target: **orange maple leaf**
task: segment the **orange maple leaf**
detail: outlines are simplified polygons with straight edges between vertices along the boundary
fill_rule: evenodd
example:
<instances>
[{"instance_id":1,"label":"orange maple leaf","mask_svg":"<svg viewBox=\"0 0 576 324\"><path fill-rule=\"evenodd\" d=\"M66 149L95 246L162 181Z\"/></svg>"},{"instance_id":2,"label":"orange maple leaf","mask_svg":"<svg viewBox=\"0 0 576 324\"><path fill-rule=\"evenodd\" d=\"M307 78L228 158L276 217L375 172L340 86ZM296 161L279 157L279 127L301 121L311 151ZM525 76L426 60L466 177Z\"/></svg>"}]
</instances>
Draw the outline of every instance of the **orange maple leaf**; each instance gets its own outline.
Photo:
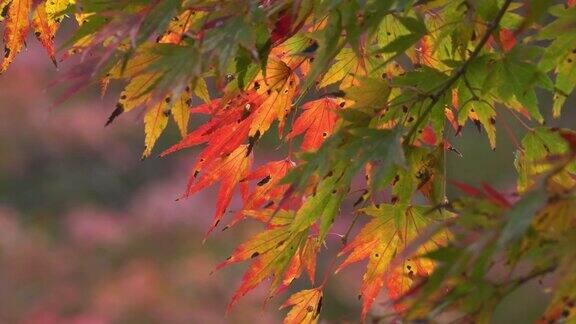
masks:
<instances>
[{"instance_id":1,"label":"orange maple leaf","mask_svg":"<svg viewBox=\"0 0 576 324\"><path fill-rule=\"evenodd\" d=\"M428 209L424 207L391 205L373 206L363 209L364 213L373 217L371 221L364 226L354 240L342 249L339 255L348 255L342 264L337 268L336 272L351 264L368 258L368 263L361 287L361 298L363 299L362 318L365 318L371 306L383 286L387 287L389 296L394 300L400 297L408 290L415 279L419 276L425 276L429 274L434 265L432 261L421 258L405 259L399 269L389 269L389 265L392 259L407 246L407 244L418 236L419 232L435 220L431 214L427 214ZM433 250L444 241L442 236L446 234L439 234L421 246L418 252L420 254ZM401 310L402 306L397 305L397 309Z\"/></svg>"},{"instance_id":2,"label":"orange maple leaf","mask_svg":"<svg viewBox=\"0 0 576 324\"><path fill-rule=\"evenodd\" d=\"M220 269L230 264L252 259L254 260L244 275L240 286L236 291L231 300L228 306L228 311L249 291L254 288L267 278L272 276L273 280L267 295L272 296L279 292L285 274L290 263L296 252L304 243L307 237L306 232L296 232L291 231L290 223L282 226L278 226L257 234L244 243L237 247L233 253L228 259L217 266L216 270Z\"/></svg>"},{"instance_id":3,"label":"orange maple leaf","mask_svg":"<svg viewBox=\"0 0 576 324\"><path fill-rule=\"evenodd\" d=\"M317 323L322 304L322 297L323 295L321 290L317 288L313 289L303 290L292 295L281 307L282 308L290 306L293 306L284 320L284 324L313 324Z\"/></svg>"},{"instance_id":4,"label":"orange maple leaf","mask_svg":"<svg viewBox=\"0 0 576 324\"><path fill-rule=\"evenodd\" d=\"M252 160L252 156L248 150L248 145L241 145L229 154L216 159L206 164L204 171L200 174L194 170L194 174L189 183L185 196L191 195L213 184L218 181L221 183L217 198L216 209L212 226L207 233L209 233L217 226L232 198L235 188L248 173ZM195 181L199 174L199 181Z\"/></svg>"},{"instance_id":5,"label":"orange maple leaf","mask_svg":"<svg viewBox=\"0 0 576 324\"><path fill-rule=\"evenodd\" d=\"M242 210L237 213L236 214L230 224L231 226L250 215L243 212L260 208L266 203L270 205L276 203L283 198L290 185L278 185L278 183L294 165L294 162L288 159L283 160L268 162L251 173L241 181L245 182L258 180L257 184L253 191L249 194L244 203Z\"/></svg>"},{"instance_id":6,"label":"orange maple leaf","mask_svg":"<svg viewBox=\"0 0 576 324\"><path fill-rule=\"evenodd\" d=\"M31 0L13 0L9 5L6 22L4 33L4 47L5 52L4 59L0 67L0 74L5 72L10 64L13 62L17 54L21 51L24 46L30 25L29 22L29 17L32 3Z\"/></svg>"},{"instance_id":7,"label":"orange maple leaf","mask_svg":"<svg viewBox=\"0 0 576 324\"><path fill-rule=\"evenodd\" d=\"M306 103L303 107L303 112L296 120L291 131L287 136L287 140L304 133L305 133L303 142L301 146L302 150L314 150L320 147L325 138L332 134L336 123L338 119L337 111L340 106L336 100L331 98L324 98Z\"/></svg>"},{"instance_id":8,"label":"orange maple leaf","mask_svg":"<svg viewBox=\"0 0 576 324\"><path fill-rule=\"evenodd\" d=\"M260 105L256 107L253 113L253 119L250 127L249 136L254 137L258 137L264 134L270 127L274 120L278 120L279 124L279 133L282 135L285 118L287 114L292 108L292 101L298 91L299 79L288 65L282 61L274 58L270 58L267 63L265 76L261 74L253 83L252 87L263 99Z\"/></svg>"}]
</instances>

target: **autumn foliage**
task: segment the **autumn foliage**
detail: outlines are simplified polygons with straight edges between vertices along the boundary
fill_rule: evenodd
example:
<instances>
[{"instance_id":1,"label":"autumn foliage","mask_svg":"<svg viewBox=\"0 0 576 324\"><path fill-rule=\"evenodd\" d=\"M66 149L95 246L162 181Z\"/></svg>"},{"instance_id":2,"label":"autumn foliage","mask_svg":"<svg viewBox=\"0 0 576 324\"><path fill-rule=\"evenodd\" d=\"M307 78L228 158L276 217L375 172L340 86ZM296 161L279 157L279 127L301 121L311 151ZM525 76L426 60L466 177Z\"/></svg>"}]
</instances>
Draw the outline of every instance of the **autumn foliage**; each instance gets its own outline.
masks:
<instances>
[{"instance_id":1,"label":"autumn foliage","mask_svg":"<svg viewBox=\"0 0 576 324\"><path fill-rule=\"evenodd\" d=\"M63 100L88 86L97 85L104 94L111 83L124 85L105 125L112 128L116 119L141 111L145 132L142 159L150 157L169 122L177 127L182 138L159 154L165 156L200 146L181 199L218 184L216 207L206 237L217 228L226 229L243 221L260 222L263 230L241 244L216 269L240 262L251 263L230 301L229 310L244 295L270 278L269 298L282 293L303 276L309 288L293 293L282 307L290 307L285 323L316 323L321 316L323 289L330 278L358 261L367 263L360 287L361 319L367 318L380 292L386 291L393 319L432 320L446 316L469 322L488 321L501 300L524 283L550 275L556 280L551 301L541 318L542 322L574 320L576 296L576 134L573 129L547 127L544 107L552 106L552 118L560 118L576 83L576 8L573 1L413 1L171 0L0 0L5 50L1 71L5 71L25 46L31 30L55 64L73 62L55 81ZM527 133L516 144L517 185L514 194L503 193L486 183L478 187L456 181L446 182L446 155L461 155L452 142L455 137L474 128L486 134L488 146L496 150L497 138L508 126L502 115L511 116ZM278 139L282 158L263 162L255 156L265 137ZM336 221L350 224L339 247L326 243ZM57 48L53 41L61 22L76 26L72 35ZM333 263L316 262L325 249L339 251ZM463 195L449 200L446 194L447 183L459 189ZM351 206L353 213L342 213L342 206ZM318 281L317 267L324 276Z\"/></svg>"}]
</instances>

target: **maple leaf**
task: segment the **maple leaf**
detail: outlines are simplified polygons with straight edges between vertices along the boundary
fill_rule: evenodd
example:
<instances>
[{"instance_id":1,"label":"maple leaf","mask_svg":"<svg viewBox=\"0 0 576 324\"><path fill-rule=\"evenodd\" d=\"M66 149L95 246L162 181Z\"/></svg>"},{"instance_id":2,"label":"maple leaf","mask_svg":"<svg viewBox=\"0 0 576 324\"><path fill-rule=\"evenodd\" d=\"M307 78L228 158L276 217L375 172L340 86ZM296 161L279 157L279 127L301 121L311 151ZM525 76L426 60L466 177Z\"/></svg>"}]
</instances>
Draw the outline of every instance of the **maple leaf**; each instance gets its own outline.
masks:
<instances>
[{"instance_id":1,"label":"maple leaf","mask_svg":"<svg viewBox=\"0 0 576 324\"><path fill-rule=\"evenodd\" d=\"M130 80L129 84L124 89L121 93L120 98L115 109L110 116L106 124L107 125L113 122L115 118L124 112L130 111L145 104L150 98L149 90L158 79L159 75L155 73L145 73L137 76Z\"/></svg>"},{"instance_id":2,"label":"maple leaf","mask_svg":"<svg viewBox=\"0 0 576 324\"><path fill-rule=\"evenodd\" d=\"M188 133L188 124L190 116L190 112L189 105L192 98L191 93L189 88L187 88L176 101L172 107L170 111L174 121L179 129L181 137L184 138Z\"/></svg>"},{"instance_id":3,"label":"maple leaf","mask_svg":"<svg viewBox=\"0 0 576 324\"><path fill-rule=\"evenodd\" d=\"M149 156L156 142L166 127L168 123L170 112L167 108L169 101L162 100L148 110L144 117L145 133L145 146L142 158L143 159Z\"/></svg>"},{"instance_id":4,"label":"maple leaf","mask_svg":"<svg viewBox=\"0 0 576 324\"><path fill-rule=\"evenodd\" d=\"M358 76L366 76L367 72L366 64L363 58L358 58L356 52L350 48L344 48L335 58L335 62L324 75L318 85L318 88L322 88L338 82L340 82L339 89L345 89L358 84Z\"/></svg>"},{"instance_id":5,"label":"maple leaf","mask_svg":"<svg viewBox=\"0 0 576 324\"><path fill-rule=\"evenodd\" d=\"M252 160L252 156L248 149L248 145L241 145L229 154L208 162L205 167L198 180L195 181L199 174L199 169L195 170L193 175L190 180L185 195L187 197L213 184L218 181L221 183L217 198L216 209L213 220L213 223L208 233L210 233L219 223L224 213L226 208L230 202L235 188L248 173Z\"/></svg>"},{"instance_id":6,"label":"maple leaf","mask_svg":"<svg viewBox=\"0 0 576 324\"><path fill-rule=\"evenodd\" d=\"M180 14L172 18L167 30L163 36L159 38L158 43L166 43L179 44L182 40L185 34L190 28L192 25L205 16L204 12L192 10L185 10Z\"/></svg>"},{"instance_id":7,"label":"maple leaf","mask_svg":"<svg viewBox=\"0 0 576 324\"><path fill-rule=\"evenodd\" d=\"M484 101L470 100L460 108L458 114L458 123L461 128L464 125L467 119L471 119L477 126L482 125L486 131L492 149L496 149L496 130L495 126L496 120L496 113L492 105ZM460 102L464 102L465 100L458 99ZM459 93L464 93L464 91L460 91Z\"/></svg>"},{"instance_id":8,"label":"maple leaf","mask_svg":"<svg viewBox=\"0 0 576 324\"><path fill-rule=\"evenodd\" d=\"M313 285L315 281L316 257L320 249L321 242L318 236L309 236L303 246L299 247L286 271L282 284L284 287L288 287L292 281L300 277L303 271L306 270L309 280Z\"/></svg>"},{"instance_id":9,"label":"maple leaf","mask_svg":"<svg viewBox=\"0 0 576 324\"><path fill-rule=\"evenodd\" d=\"M46 0L37 5L32 16L31 24L36 37L41 43L48 53L55 66L57 63L55 56L54 39L56 32L63 17L62 13L68 6L71 2L71 0Z\"/></svg>"},{"instance_id":10,"label":"maple leaf","mask_svg":"<svg viewBox=\"0 0 576 324\"><path fill-rule=\"evenodd\" d=\"M222 268L230 264L253 259L254 260L245 273L239 288L235 292L229 304L228 311L249 291L254 288L267 278L271 276L274 278L269 289L268 295L271 296L277 293L285 273L291 260L299 248L305 241L307 236L305 232L293 232L290 225L285 225L272 228L257 234L244 243L237 247L233 253L228 259L217 266L217 270Z\"/></svg>"},{"instance_id":11,"label":"maple leaf","mask_svg":"<svg viewBox=\"0 0 576 324\"><path fill-rule=\"evenodd\" d=\"M416 62L419 64L424 65L435 67L439 67L438 66L436 59L433 57L432 48L430 37L425 35L419 40L418 45L415 49Z\"/></svg>"},{"instance_id":12,"label":"maple leaf","mask_svg":"<svg viewBox=\"0 0 576 324\"><path fill-rule=\"evenodd\" d=\"M314 41L302 33L298 33L288 39L281 44L275 47L271 51L271 55L280 59L293 69L299 69L303 75L307 75L309 70L311 61L313 57L309 55L307 55L305 51L310 51L310 48L314 48L314 44L318 45Z\"/></svg>"},{"instance_id":13,"label":"maple leaf","mask_svg":"<svg viewBox=\"0 0 576 324\"><path fill-rule=\"evenodd\" d=\"M29 17L32 3L31 0L12 0L9 4L4 33L4 49L5 53L4 58L0 67L0 74L5 72L10 64L13 62L16 56L23 48L28 32L30 26L29 21Z\"/></svg>"},{"instance_id":14,"label":"maple leaf","mask_svg":"<svg viewBox=\"0 0 576 324\"><path fill-rule=\"evenodd\" d=\"M417 276L427 276L433 268L433 262L422 258L417 258L406 259L399 269L389 269L388 265L395 255L404 249L410 241L417 237L420 231L436 220L432 217L438 217L433 213L427 214L428 208L421 206L403 206L386 204L378 206L372 206L362 209L364 213L372 217L371 221L364 226L356 237L347 245L342 250L339 255L348 255L338 268L336 272L351 264L368 258L368 264L363 279L360 293L363 300L362 318L365 318L372 304L383 286L387 287L388 293L392 299L397 299L405 293ZM417 254L421 254L431 251L440 245L443 239L440 233L421 246Z\"/></svg>"},{"instance_id":15,"label":"maple leaf","mask_svg":"<svg viewBox=\"0 0 576 324\"><path fill-rule=\"evenodd\" d=\"M260 105L256 107L251 125L250 124L249 136L256 137L263 135L269 128L274 119L278 120L280 133L282 133L285 117L292 107L292 101L298 89L299 79L294 73L290 67L280 60L272 58L267 63L265 76L262 75L254 81L252 86L258 94L264 97Z\"/></svg>"},{"instance_id":16,"label":"maple leaf","mask_svg":"<svg viewBox=\"0 0 576 324\"><path fill-rule=\"evenodd\" d=\"M279 185L278 183L294 165L294 162L288 159L284 159L284 160L268 162L249 174L242 182L258 180L255 188L245 200L242 210L236 214L230 224L230 227L242 219L247 215L243 211L248 210L254 210L261 207L265 204L278 203L284 196L290 185Z\"/></svg>"},{"instance_id":17,"label":"maple leaf","mask_svg":"<svg viewBox=\"0 0 576 324\"><path fill-rule=\"evenodd\" d=\"M172 115L173 119L177 126L183 139L188 133L188 124L190 116L190 111L189 106L192 99L192 92L188 86L179 96L177 100L173 101L170 96L169 96L149 109L144 118L145 130L145 150L143 154L143 159L149 156L156 142L166 127L168 122L168 116ZM201 83L205 83L203 79L199 79L195 91L196 94L199 94L204 97L208 95L203 92L203 90L197 91L196 89L202 89Z\"/></svg>"},{"instance_id":18,"label":"maple leaf","mask_svg":"<svg viewBox=\"0 0 576 324\"><path fill-rule=\"evenodd\" d=\"M281 307L282 308L293 306L291 310L288 313L284 320L284 324L315 324L318 320L322 305L322 291L318 288L313 289L303 290L292 295Z\"/></svg>"},{"instance_id":19,"label":"maple leaf","mask_svg":"<svg viewBox=\"0 0 576 324\"><path fill-rule=\"evenodd\" d=\"M336 100L331 98L324 98L306 103L303 107L303 112L294 123L291 131L287 136L288 140L305 132L304 139L301 145L302 150L314 150L318 148L327 137L331 135L338 119L337 111L340 106Z\"/></svg>"},{"instance_id":20,"label":"maple leaf","mask_svg":"<svg viewBox=\"0 0 576 324\"><path fill-rule=\"evenodd\" d=\"M245 141L248 135L252 115L246 116L246 108L260 98L252 93L250 97L242 94L235 97L224 106L220 106L221 101L217 100L208 104L202 105L190 111L196 113L212 114L211 120L199 128L189 134L178 143L162 153L161 157L181 149L203 143L207 143L207 147L199 154L197 161L193 168L193 177L202 171L205 166L215 159L228 154L241 146ZM252 149L252 143L246 146L248 154ZM239 180L243 179L246 175L244 174ZM243 186L247 187L245 183Z\"/></svg>"},{"instance_id":21,"label":"maple leaf","mask_svg":"<svg viewBox=\"0 0 576 324\"><path fill-rule=\"evenodd\" d=\"M267 208L259 208L261 209L249 210L242 210L242 214L251 218L259 221L266 224L271 228L277 226L290 224L293 221L295 212L292 210L287 209Z\"/></svg>"}]
</instances>

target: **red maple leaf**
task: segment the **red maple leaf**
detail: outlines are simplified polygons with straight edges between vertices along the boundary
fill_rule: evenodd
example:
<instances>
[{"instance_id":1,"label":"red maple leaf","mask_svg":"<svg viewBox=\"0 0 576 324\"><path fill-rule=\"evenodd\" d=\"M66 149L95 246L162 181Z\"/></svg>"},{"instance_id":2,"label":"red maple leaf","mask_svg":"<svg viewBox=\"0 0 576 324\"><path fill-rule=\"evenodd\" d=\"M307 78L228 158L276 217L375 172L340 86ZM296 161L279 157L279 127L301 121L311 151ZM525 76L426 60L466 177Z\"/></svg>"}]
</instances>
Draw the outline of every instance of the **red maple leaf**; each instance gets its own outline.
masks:
<instances>
[{"instance_id":1,"label":"red maple leaf","mask_svg":"<svg viewBox=\"0 0 576 324\"><path fill-rule=\"evenodd\" d=\"M302 150L314 150L320 147L325 138L332 134L338 117L337 112L339 105L335 99L329 98L324 98L306 103L303 107L303 112L296 120L291 131L287 136L287 140L304 133L304 139L301 146Z\"/></svg>"}]
</instances>

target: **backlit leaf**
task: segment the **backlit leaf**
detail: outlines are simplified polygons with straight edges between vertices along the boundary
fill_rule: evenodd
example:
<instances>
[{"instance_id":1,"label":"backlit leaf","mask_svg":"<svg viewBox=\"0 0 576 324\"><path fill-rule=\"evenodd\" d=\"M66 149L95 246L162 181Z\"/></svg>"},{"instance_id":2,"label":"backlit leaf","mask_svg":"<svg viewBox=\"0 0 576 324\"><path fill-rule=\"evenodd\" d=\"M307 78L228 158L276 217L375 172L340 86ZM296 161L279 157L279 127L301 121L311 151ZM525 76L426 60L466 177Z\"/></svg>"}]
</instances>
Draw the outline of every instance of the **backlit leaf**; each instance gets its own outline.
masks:
<instances>
[{"instance_id":1,"label":"backlit leaf","mask_svg":"<svg viewBox=\"0 0 576 324\"><path fill-rule=\"evenodd\" d=\"M282 308L292 306L292 308L288 313L284 320L284 324L317 324L322 304L322 291L319 289L309 289L300 291L294 294L283 304Z\"/></svg>"},{"instance_id":2,"label":"backlit leaf","mask_svg":"<svg viewBox=\"0 0 576 324\"><path fill-rule=\"evenodd\" d=\"M318 148L324 140L326 138L332 134L338 117L337 112L340 107L339 103L335 99L327 98L317 100L308 102L303 107L303 112L296 120L292 128L292 131L287 135L287 139L290 139L303 133L305 133L303 142L301 146L302 150L314 150Z\"/></svg>"},{"instance_id":3,"label":"backlit leaf","mask_svg":"<svg viewBox=\"0 0 576 324\"><path fill-rule=\"evenodd\" d=\"M433 270L433 261L421 258L413 258L405 260L399 269L388 269L388 263L413 240L427 226L434 223L440 215L433 213L427 214L427 207L409 206L405 209L396 205L380 205L362 209L366 214L372 217L369 223L364 226L354 240L344 247L338 255L347 255L345 260L341 263L337 270L338 271L351 264L368 258L368 265L365 272L360 293L363 301L362 315L364 319L382 287L387 286L389 296L393 299L398 298L407 291L418 276L427 276ZM445 241L446 237L440 234L420 247L419 254L423 254L436 248Z\"/></svg>"},{"instance_id":4,"label":"backlit leaf","mask_svg":"<svg viewBox=\"0 0 576 324\"><path fill-rule=\"evenodd\" d=\"M31 9L32 0L12 0L8 6L8 11L5 23L4 38L4 58L0 68L0 74L5 72L10 64L13 62L16 56L22 49L24 47L29 28L29 17Z\"/></svg>"}]
</instances>

